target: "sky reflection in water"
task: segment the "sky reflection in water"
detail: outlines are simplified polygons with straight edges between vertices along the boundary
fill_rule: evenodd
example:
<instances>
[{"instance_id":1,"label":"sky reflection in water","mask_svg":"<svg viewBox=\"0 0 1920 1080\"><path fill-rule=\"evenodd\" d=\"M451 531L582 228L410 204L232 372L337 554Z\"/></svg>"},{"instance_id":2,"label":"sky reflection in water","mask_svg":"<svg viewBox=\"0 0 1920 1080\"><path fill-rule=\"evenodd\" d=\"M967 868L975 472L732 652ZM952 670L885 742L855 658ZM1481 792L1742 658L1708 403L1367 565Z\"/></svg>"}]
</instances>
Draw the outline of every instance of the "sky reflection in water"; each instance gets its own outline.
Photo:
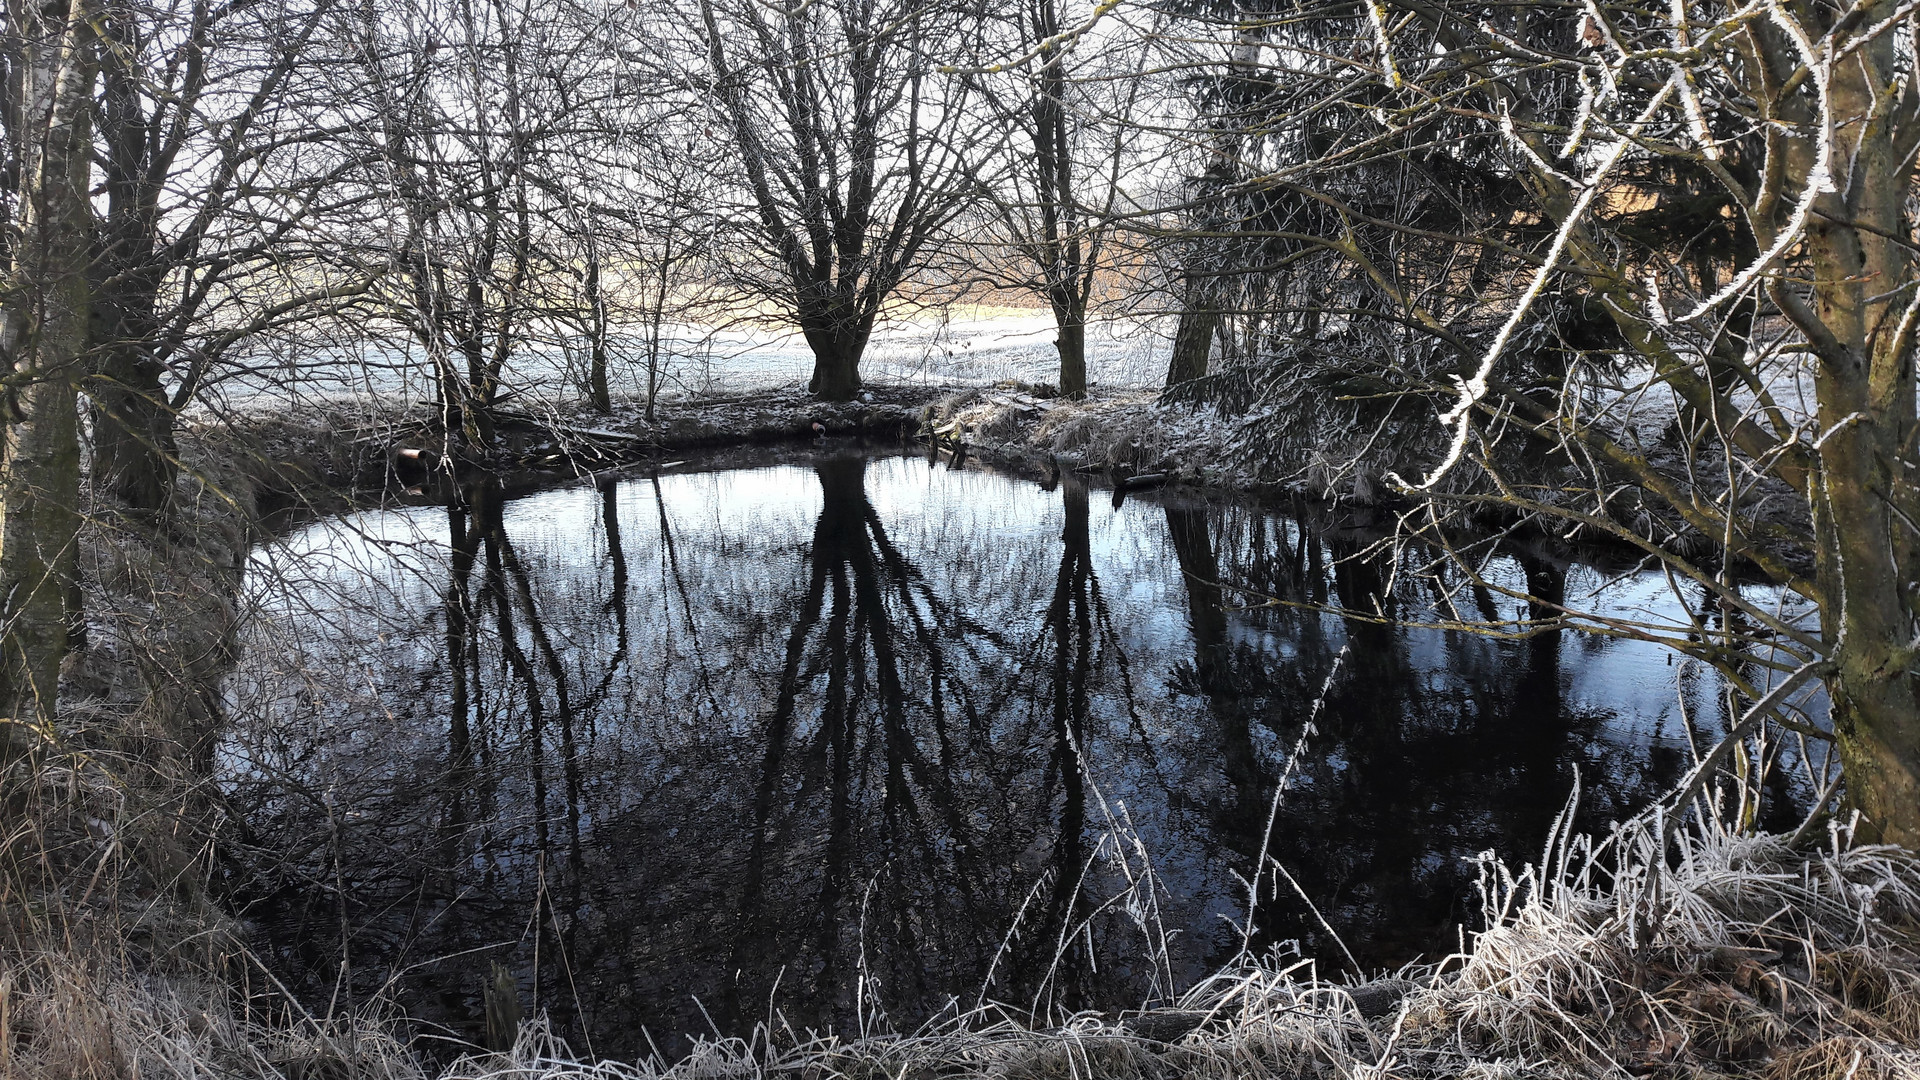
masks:
<instances>
[{"instance_id":1,"label":"sky reflection in water","mask_svg":"<svg viewBox=\"0 0 1920 1080\"><path fill-rule=\"evenodd\" d=\"M481 985L498 959L576 1047L613 1057L682 1049L688 1032L741 1033L776 1010L793 1025L915 1024L953 998L1053 1009L1128 1007L1192 981L1235 956L1276 780L1342 645L1351 647L1280 808L1269 847L1360 964L1373 969L1452 947L1456 922L1472 920L1475 852L1530 856L1581 770L1584 824L1600 828L1670 785L1688 761L1681 696L1700 740L1723 728L1717 679L1650 646L1557 633L1515 642L1360 622L1290 607L1236 609L1244 592L1422 617L1428 586L1356 557L1376 535L1322 520L1169 498L1126 501L908 458L824 456L807 463L604 482L471 506L369 512L310 525L253 555L243 659L227 686L232 728L220 764L248 841L233 882L282 978L314 1002L361 1000L391 980L403 1008L466 1039L481 1037ZM1252 947L1293 940L1331 972L1349 961L1292 887L1262 893ZM1492 570L1534 590L1582 596L1610 579L1515 547ZM1606 588L1609 606L1661 605L1661 582L1627 577Z\"/></svg>"}]
</instances>

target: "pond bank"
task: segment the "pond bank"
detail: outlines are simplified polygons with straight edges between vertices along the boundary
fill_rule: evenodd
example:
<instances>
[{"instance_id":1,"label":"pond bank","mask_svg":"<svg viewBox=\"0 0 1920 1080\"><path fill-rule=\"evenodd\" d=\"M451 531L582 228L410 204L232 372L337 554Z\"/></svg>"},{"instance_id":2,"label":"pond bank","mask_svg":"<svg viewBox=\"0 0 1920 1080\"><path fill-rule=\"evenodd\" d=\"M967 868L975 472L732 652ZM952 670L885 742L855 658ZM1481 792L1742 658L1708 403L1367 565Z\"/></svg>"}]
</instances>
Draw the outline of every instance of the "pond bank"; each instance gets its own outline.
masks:
<instances>
[{"instance_id":1,"label":"pond bank","mask_svg":"<svg viewBox=\"0 0 1920 1080\"><path fill-rule=\"evenodd\" d=\"M794 386L749 395L661 400L651 421L640 404L626 401L602 415L582 401L532 414L505 409L498 419L497 449L484 460L469 462L517 490L593 473L745 448L778 445L839 445L850 439L886 444L912 443L1039 478L1075 471L1100 484L1132 489L1165 486L1265 498L1296 498L1367 509L1392 505L1396 498L1386 477L1386 439L1369 442L1370 453L1347 462L1329 447L1278 456L1255 437L1260 418L1224 415L1210 406L1162 403L1159 393L1137 390L1098 391L1085 400L1065 400L1051 386L1011 381L988 387L869 384L853 403L825 402ZM434 483L445 439L439 418L422 411L361 406L308 410L299 419L277 414L248 415L205 425L204 438L220 441L257 486L263 515L301 504L318 513L395 497Z\"/></svg>"},{"instance_id":2,"label":"pond bank","mask_svg":"<svg viewBox=\"0 0 1920 1080\"><path fill-rule=\"evenodd\" d=\"M463 464L508 478L563 475L649 462L684 453L854 437L896 440L913 437L926 407L946 391L919 387L875 386L852 403L823 402L793 388L746 396L664 400L649 421L639 405L623 404L605 416L582 404L535 414L503 409L494 417L497 447L488 457ZM256 414L208 423L201 428L201 441L217 442L250 473L268 500L330 488L366 496L413 487L433 475L446 441L442 419L428 410L383 408L371 404L304 411L298 418L285 414Z\"/></svg>"},{"instance_id":3,"label":"pond bank","mask_svg":"<svg viewBox=\"0 0 1920 1080\"><path fill-rule=\"evenodd\" d=\"M1334 477L1316 488L1271 468L1230 468L1232 425L1207 410L1159 405L1155 394L1133 391L1103 392L1081 402L1059 398L1051 387L1011 382L987 388L869 385L852 403L823 402L794 387L744 396L662 400L649 421L639 405L625 402L603 416L582 403L536 415L504 410L499 417L498 451L481 465L510 480L563 476L737 447L814 443L832 445L850 438L963 447L964 455L1041 474L1063 467L1122 480L1155 472L1165 482L1230 491L1280 491L1354 500L1357 492ZM421 411L338 406L293 417L266 413L207 424L202 437L226 444L271 507L298 498L326 500L326 488L361 498L404 489L427 479L444 443L438 418ZM1361 480L1358 502L1371 503L1374 487Z\"/></svg>"}]
</instances>

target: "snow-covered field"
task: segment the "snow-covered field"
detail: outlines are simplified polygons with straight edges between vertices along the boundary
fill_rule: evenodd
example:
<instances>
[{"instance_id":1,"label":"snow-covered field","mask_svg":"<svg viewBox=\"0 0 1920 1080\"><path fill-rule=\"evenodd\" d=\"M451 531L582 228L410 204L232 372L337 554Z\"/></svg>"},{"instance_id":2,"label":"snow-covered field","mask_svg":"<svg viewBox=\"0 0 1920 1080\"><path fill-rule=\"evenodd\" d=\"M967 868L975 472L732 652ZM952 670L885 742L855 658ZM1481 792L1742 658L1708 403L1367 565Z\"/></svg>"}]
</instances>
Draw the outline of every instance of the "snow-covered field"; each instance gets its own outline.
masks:
<instances>
[{"instance_id":1,"label":"snow-covered field","mask_svg":"<svg viewBox=\"0 0 1920 1080\"><path fill-rule=\"evenodd\" d=\"M990 385L1010 378L1034 383L1057 381L1054 325L1048 312L1002 308L970 308L894 321L876 331L863 359L861 373L868 382L916 385ZM361 400L403 405L429 400L436 396L422 350L358 343L342 347L304 342L257 353L209 388L206 398L213 408L251 410L313 401L346 402ZM662 397L721 396L804 384L812 373L813 356L798 332L756 327L716 328L684 325L667 326ZM1170 327L1150 321L1104 321L1088 328L1088 375L1093 386L1116 389L1155 385L1162 379ZM584 341L529 345L510 363L505 382L523 403L556 402L581 396L587 363ZM611 344L611 381L615 396L642 397L646 386L646 347L638 333L615 336Z\"/></svg>"}]
</instances>

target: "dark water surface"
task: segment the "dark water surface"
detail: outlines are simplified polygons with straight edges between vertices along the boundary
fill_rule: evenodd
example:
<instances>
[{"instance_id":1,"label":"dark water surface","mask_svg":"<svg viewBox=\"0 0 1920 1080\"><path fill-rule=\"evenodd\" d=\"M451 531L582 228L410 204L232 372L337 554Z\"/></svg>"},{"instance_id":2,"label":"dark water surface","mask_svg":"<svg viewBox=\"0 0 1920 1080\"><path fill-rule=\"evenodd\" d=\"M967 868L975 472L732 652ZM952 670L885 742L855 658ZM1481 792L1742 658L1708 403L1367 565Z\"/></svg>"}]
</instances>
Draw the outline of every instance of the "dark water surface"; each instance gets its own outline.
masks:
<instances>
[{"instance_id":1,"label":"dark water surface","mask_svg":"<svg viewBox=\"0 0 1920 1080\"><path fill-rule=\"evenodd\" d=\"M614 480L468 506L371 511L310 525L254 553L243 658L228 687L233 728L220 764L250 845L234 878L263 950L314 1007L347 1008L388 987L406 1011L468 1040L482 1038L482 987L497 960L577 1048L615 1057L682 1049L687 1033L741 1033L776 1009L793 1025L915 1024L953 998L1052 1009L1129 1007L1186 985L1237 955L1276 784L1296 743L1302 745L1268 848L1300 887L1268 884L1253 916L1255 950L1294 940L1329 973L1350 963L1301 892L1366 969L1447 952L1474 913L1475 853L1530 858L1581 773L1584 823L1601 827L1659 793L1724 723L1717 679L1650 646L1559 632L1509 642L1274 606L1246 610L1242 591L1420 620L1437 601L1428 582L1362 555L1380 534L1352 524L1166 496L1112 503L1110 493L930 465L922 458L824 455L794 464ZM1489 563L1495 579L1620 610L1660 608L1664 585L1506 546ZM1349 649L1311 737L1302 730L1341 647ZM1456 602L1514 616L1515 601L1465 589Z\"/></svg>"}]
</instances>

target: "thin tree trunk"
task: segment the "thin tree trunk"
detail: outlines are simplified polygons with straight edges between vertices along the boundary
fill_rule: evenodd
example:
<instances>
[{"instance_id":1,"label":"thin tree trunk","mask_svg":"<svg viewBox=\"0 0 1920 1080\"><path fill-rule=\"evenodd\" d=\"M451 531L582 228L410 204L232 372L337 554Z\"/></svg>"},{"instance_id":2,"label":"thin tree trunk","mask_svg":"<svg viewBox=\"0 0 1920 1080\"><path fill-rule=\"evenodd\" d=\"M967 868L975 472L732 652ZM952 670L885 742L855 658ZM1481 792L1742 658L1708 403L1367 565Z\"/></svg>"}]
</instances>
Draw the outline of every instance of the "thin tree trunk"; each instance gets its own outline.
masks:
<instances>
[{"instance_id":1,"label":"thin tree trunk","mask_svg":"<svg viewBox=\"0 0 1920 1080\"><path fill-rule=\"evenodd\" d=\"M612 410L606 343L608 329L605 302L602 294L600 257L597 246L589 237L588 262L585 279L585 296L589 309L590 331L590 357L589 368L590 394L594 408L603 415L610 414Z\"/></svg>"},{"instance_id":2,"label":"thin tree trunk","mask_svg":"<svg viewBox=\"0 0 1920 1080\"><path fill-rule=\"evenodd\" d=\"M0 603L4 603L5 632L0 641L0 709L17 721L48 725L57 713L57 677L67 644L71 585L75 573L80 475L76 393L87 339L91 140L89 120L94 74L90 53L93 32L86 0L74 0L65 14L51 14L36 5L24 5L26 56L19 232L8 287L0 313L0 342L13 384L0 429Z\"/></svg>"},{"instance_id":3,"label":"thin tree trunk","mask_svg":"<svg viewBox=\"0 0 1920 1080\"><path fill-rule=\"evenodd\" d=\"M645 419L649 424L655 421L657 394L663 382L662 341L665 305L668 301L669 284L675 256L672 240L672 233L670 228L666 237L655 283L655 293L650 304L647 349L647 385Z\"/></svg>"}]
</instances>

